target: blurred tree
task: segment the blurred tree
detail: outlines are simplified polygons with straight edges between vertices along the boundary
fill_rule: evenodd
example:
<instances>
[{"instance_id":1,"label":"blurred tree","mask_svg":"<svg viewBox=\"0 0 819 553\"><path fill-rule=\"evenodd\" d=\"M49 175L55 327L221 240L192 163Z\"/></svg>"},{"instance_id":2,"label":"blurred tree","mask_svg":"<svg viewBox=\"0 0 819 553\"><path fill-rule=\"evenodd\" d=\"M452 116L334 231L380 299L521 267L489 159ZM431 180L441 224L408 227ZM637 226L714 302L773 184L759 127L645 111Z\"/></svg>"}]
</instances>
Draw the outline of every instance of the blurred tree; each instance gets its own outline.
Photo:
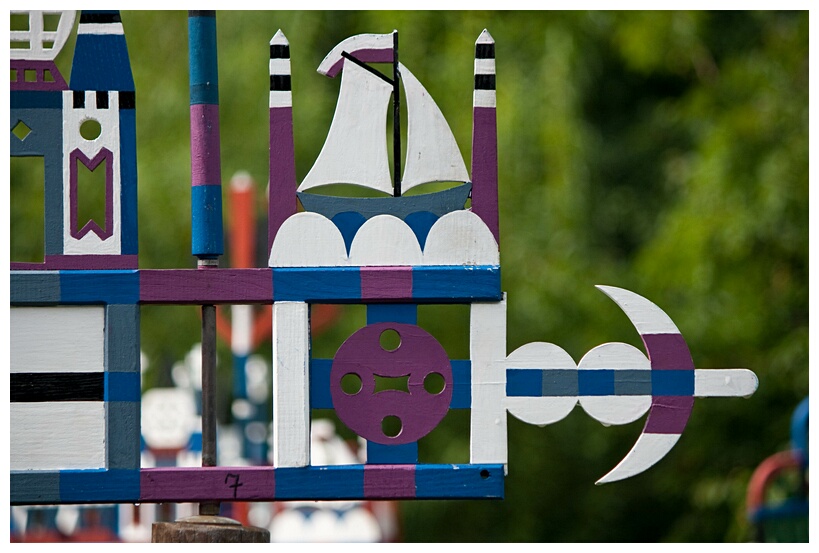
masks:
<instances>
[{"instance_id":1,"label":"blurred tree","mask_svg":"<svg viewBox=\"0 0 819 553\"><path fill-rule=\"evenodd\" d=\"M790 412L808 392L808 12L386 12L226 12L218 14L220 103L223 185L239 170L248 171L259 184L261 198L267 179L268 40L281 27L291 44L297 173L302 178L319 152L332 115L339 84L314 72L326 53L342 39L357 33L400 31L402 60L424 83L445 114L468 161L471 136L472 61L475 38L486 27L496 40L503 285L508 294L508 350L532 341L550 341L564 347L576 360L600 342L623 341L641 347L638 336L619 309L592 287L595 283L626 287L654 301L674 319L688 342L698 368L749 367L760 377L760 388L751 400L699 400L681 442L657 467L632 479L599 487L592 484L624 455L640 431L639 423L604 429L578 409L560 423L541 429L509 419L509 471L504 502L403 502L403 538L409 541L645 542L662 541L743 541L752 537L744 515L744 491L753 468L769 454L787 447ZM190 166L186 16L184 12L123 12L137 92L141 268L190 267ZM199 339L196 308L153 307L142 310L142 344L150 362L147 385L163 381L162 373ZM421 454L445 463L468 460L468 418L454 412L421 445ZM420 319L457 358L467 356L467 316L459 309L427 307ZM43 196L15 192L27 169L12 166L12 253L26 259L43 255L15 242L22 219L36 213ZM335 345L362 321L357 311L326 338ZM222 377L229 372L230 358L222 351Z\"/></svg>"}]
</instances>

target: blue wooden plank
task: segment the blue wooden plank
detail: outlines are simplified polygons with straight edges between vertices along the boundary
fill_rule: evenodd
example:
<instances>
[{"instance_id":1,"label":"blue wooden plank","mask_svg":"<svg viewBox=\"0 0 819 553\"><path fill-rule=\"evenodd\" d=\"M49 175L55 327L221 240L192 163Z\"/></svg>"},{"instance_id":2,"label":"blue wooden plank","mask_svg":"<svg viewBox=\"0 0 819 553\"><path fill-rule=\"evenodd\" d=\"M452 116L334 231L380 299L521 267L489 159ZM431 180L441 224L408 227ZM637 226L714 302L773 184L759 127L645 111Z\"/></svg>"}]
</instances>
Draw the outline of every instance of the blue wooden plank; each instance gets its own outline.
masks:
<instances>
[{"instance_id":1,"label":"blue wooden plank","mask_svg":"<svg viewBox=\"0 0 819 553\"><path fill-rule=\"evenodd\" d=\"M314 409L334 409L330 389L330 374L332 363L332 359L311 359L310 364L310 407Z\"/></svg>"},{"instance_id":2,"label":"blue wooden plank","mask_svg":"<svg viewBox=\"0 0 819 553\"><path fill-rule=\"evenodd\" d=\"M363 465L291 468L277 468L275 475L275 495L277 500L318 498L329 499L364 499L364 469Z\"/></svg>"},{"instance_id":3,"label":"blue wooden plank","mask_svg":"<svg viewBox=\"0 0 819 553\"><path fill-rule=\"evenodd\" d=\"M383 322L393 322L417 325L417 305L413 304L368 304L366 314L367 324L373 324Z\"/></svg>"},{"instance_id":4,"label":"blue wooden plank","mask_svg":"<svg viewBox=\"0 0 819 553\"><path fill-rule=\"evenodd\" d=\"M118 402L141 402L141 374L131 372L129 373L105 372L105 401Z\"/></svg>"},{"instance_id":5,"label":"blue wooden plank","mask_svg":"<svg viewBox=\"0 0 819 553\"><path fill-rule=\"evenodd\" d=\"M657 396L693 396L695 380L693 370L651 370L652 388L652 395Z\"/></svg>"},{"instance_id":6,"label":"blue wooden plank","mask_svg":"<svg viewBox=\"0 0 819 553\"><path fill-rule=\"evenodd\" d=\"M72 304L106 303L121 304L136 304L139 300L139 272L134 270L124 271L93 271L73 270L71 271L60 271L61 303Z\"/></svg>"},{"instance_id":7,"label":"blue wooden plank","mask_svg":"<svg viewBox=\"0 0 819 553\"><path fill-rule=\"evenodd\" d=\"M140 481L140 470L110 470L94 470L60 471L60 499L62 503L85 503L89 502L100 503L135 502L139 501Z\"/></svg>"},{"instance_id":8,"label":"blue wooden plank","mask_svg":"<svg viewBox=\"0 0 819 553\"><path fill-rule=\"evenodd\" d=\"M418 443L414 442L398 445L386 445L368 441L367 444L367 464L416 464L418 461Z\"/></svg>"},{"instance_id":9,"label":"blue wooden plank","mask_svg":"<svg viewBox=\"0 0 819 553\"><path fill-rule=\"evenodd\" d=\"M56 471L23 471L10 473L10 504L57 504L61 503L60 492L60 474Z\"/></svg>"},{"instance_id":10,"label":"blue wooden plank","mask_svg":"<svg viewBox=\"0 0 819 553\"><path fill-rule=\"evenodd\" d=\"M12 271L10 277L10 301L12 305L22 305L52 304L60 302L60 274L56 271Z\"/></svg>"},{"instance_id":11,"label":"blue wooden plank","mask_svg":"<svg viewBox=\"0 0 819 553\"><path fill-rule=\"evenodd\" d=\"M138 251L138 206L137 183L136 114L134 109L120 109L120 150L121 184L121 254L126 255L136 255Z\"/></svg>"},{"instance_id":12,"label":"blue wooden plank","mask_svg":"<svg viewBox=\"0 0 819 553\"><path fill-rule=\"evenodd\" d=\"M415 474L417 498L438 499L469 498L495 498L502 499L504 495L504 465L446 465L452 469L448 471L442 470L441 465L417 465Z\"/></svg>"},{"instance_id":13,"label":"blue wooden plank","mask_svg":"<svg viewBox=\"0 0 819 553\"><path fill-rule=\"evenodd\" d=\"M450 409L466 409L471 408L471 360L451 360L452 371L453 375L453 394L450 406Z\"/></svg>"},{"instance_id":14,"label":"blue wooden plank","mask_svg":"<svg viewBox=\"0 0 819 553\"><path fill-rule=\"evenodd\" d=\"M106 405L108 416L106 428L108 456L107 464L108 468L114 470L119 469L136 470L140 469L140 446L141 442L140 429L140 401L108 401Z\"/></svg>"},{"instance_id":15,"label":"blue wooden plank","mask_svg":"<svg viewBox=\"0 0 819 553\"><path fill-rule=\"evenodd\" d=\"M342 302L359 302L361 297L361 285L360 272L357 267L333 267L329 268L273 268L273 297L275 301Z\"/></svg>"},{"instance_id":16,"label":"blue wooden plank","mask_svg":"<svg viewBox=\"0 0 819 553\"><path fill-rule=\"evenodd\" d=\"M541 396L543 388L543 370L521 369L509 368L506 372L506 393L507 397L518 397Z\"/></svg>"},{"instance_id":17,"label":"blue wooden plank","mask_svg":"<svg viewBox=\"0 0 819 553\"><path fill-rule=\"evenodd\" d=\"M414 266L412 275L413 299L417 301L434 299L442 302L500 301L502 297L500 267L496 266Z\"/></svg>"}]
</instances>

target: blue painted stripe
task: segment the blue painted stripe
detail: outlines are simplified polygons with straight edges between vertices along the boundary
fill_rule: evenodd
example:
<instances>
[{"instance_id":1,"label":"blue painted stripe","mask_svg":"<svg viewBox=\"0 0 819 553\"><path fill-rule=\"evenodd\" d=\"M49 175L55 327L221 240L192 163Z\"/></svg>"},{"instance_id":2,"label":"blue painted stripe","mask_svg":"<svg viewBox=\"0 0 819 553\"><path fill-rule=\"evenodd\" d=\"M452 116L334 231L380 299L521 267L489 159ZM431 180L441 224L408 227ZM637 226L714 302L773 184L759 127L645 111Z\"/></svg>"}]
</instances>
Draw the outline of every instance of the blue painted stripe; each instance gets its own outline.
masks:
<instances>
[{"instance_id":1,"label":"blue painted stripe","mask_svg":"<svg viewBox=\"0 0 819 553\"><path fill-rule=\"evenodd\" d=\"M500 267L496 266L413 266L412 271L413 299L447 299L453 301L494 300L499 302L502 298Z\"/></svg>"},{"instance_id":2,"label":"blue painted stripe","mask_svg":"<svg viewBox=\"0 0 819 553\"><path fill-rule=\"evenodd\" d=\"M466 409L471 408L471 360L451 360L452 371L453 375L453 392L450 409Z\"/></svg>"},{"instance_id":3,"label":"blue painted stripe","mask_svg":"<svg viewBox=\"0 0 819 553\"><path fill-rule=\"evenodd\" d=\"M192 216L191 220L192 236L192 255L199 257L216 257L224 253L223 240L222 203L221 194L223 189L219 184L191 186L191 194Z\"/></svg>"},{"instance_id":4,"label":"blue painted stripe","mask_svg":"<svg viewBox=\"0 0 819 553\"><path fill-rule=\"evenodd\" d=\"M77 37L70 77L70 89L77 91L134 91L134 85L125 36L116 34L91 34L79 33Z\"/></svg>"},{"instance_id":5,"label":"blue painted stripe","mask_svg":"<svg viewBox=\"0 0 819 553\"><path fill-rule=\"evenodd\" d=\"M360 302L361 296L361 283L359 267L333 267L331 268L273 268L273 295L275 301L307 301L316 302L323 301Z\"/></svg>"},{"instance_id":6,"label":"blue painted stripe","mask_svg":"<svg viewBox=\"0 0 819 553\"><path fill-rule=\"evenodd\" d=\"M443 470L441 465L417 465L415 473L416 487L416 497L429 499L438 498L442 499L461 498L504 498L504 470L503 465L445 465L451 470Z\"/></svg>"},{"instance_id":7,"label":"blue painted stripe","mask_svg":"<svg viewBox=\"0 0 819 553\"><path fill-rule=\"evenodd\" d=\"M548 370L509 368L507 372L507 397L603 396L634 396L643 395L666 396L694 396L694 370L596 369L552 369Z\"/></svg>"},{"instance_id":8,"label":"blue painted stripe","mask_svg":"<svg viewBox=\"0 0 819 553\"><path fill-rule=\"evenodd\" d=\"M190 15L188 19L189 36L190 104L219 104L218 87L218 70L216 40L216 20L215 16Z\"/></svg>"},{"instance_id":9,"label":"blue painted stripe","mask_svg":"<svg viewBox=\"0 0 819 553\"><path fill-rule=\"evenodd\" d=\"M137 171L136 120L135 109L120 109L120 154L121 176L121 254L126 255L136 255L138 251L138 216Z\"/></svg>"},{"instance_id":10,"label":"blue painted stripe","mask_svg":"<svg viewBox=\"0 0 819 553\"><path fill-rule=\"evenodd\" d=\"M139 276L137 270L119 271L98 271L73 270L69 271L60 271L61 303L72 304L104 303L117 304L136 304L139 300Z\"/></svg>"},{"instance_id":11,"label":"blue painted stripe","mask_svg":"<svg viewBox=\"0 0 819 553\"><path fill-rule=\"evenodd\" d=\"M58 303L60 299L60 275L58 271L12 271L10 277L10 301L12 305L20 304Z\"/></svg>"},{"instance_id":12,"label":"blue painted stripe","mask_svg":"<svg viewBox=\"0 0 819 553\"><path fill-rule=\"evenodd\" d=\"M94 502L98 503L121 502L135 502L139 501L140 483L140 477L139 470L82 470L78 471L60 471L60 499L62 503L75 503Z\"/></svg>"},{"instance_id":13,"label":"blue painted stripe","mask_svg":"<svg viewBox=\"0 0 819 553\"><path fill-rule=\"evenodd\" d=\"M334 409L330 388L330 374L332 363L332 359L311 359L310 364L310 407L313 409Z\"/></svg>"},{"instance_id":14,"label":"blue painted stripe","mask_svg":"<svg viewBox=\"0 0 819 553\"><path fill-rule=\"evenodd\" d=\"M388 445L380 444L371 441L367 441L367 464L417 464L418 460L418 443L414 442L400 445Z\"/></svg>"},{"instance_id":15,"label":"blue painted stripe","mask_svg":"<svg viewBox=\"0 0 819 553\"><path fill-rule=\"evenodd\" d=\"M542 395L543 385L543 373L546 372L541 370L521 369L517 369L511 368L507 370L506 393L507 397L537 397Z\"/></svg>"},{"instance_id":16,"label":"blue painted stripe","mask_svg":"<svg viewBox=\"0 0 819 553\"><path fill-rule=\"evenodd\" d=\"M366 320L368 325L383 322L390 322L410 324L414 325L417 324L417 305L413 304L369 304L367 307Z\"/></svg>"},{"instance_id":17,"label":"blue painted stripe","mask_svg":"<svg viewBox=\"0 0 819 553\"><path fill-rule=\"evenodd\" d=\"M141 402L141 378L140 373L128 372L105 372L105 401L128 402Z\"/></svg>"},{"instance_id":18,"label":"blue painted stripe","mask_svg":"<svg viewBox=\"0 0 819 553\"><path fill-rule=\"evenodd\" d=\"M10 91L10 109L23 109L32 108L49 109L62 110L62 91L16 91Z\"/></svg>"},{"instance_id":19,"label":"blue painted stripe","mask_svg":"<svg viewBox=\"0 0 819 553\"><path fill-rule=\"evenodd\" d=\"M578 376L578 395L583 396L601 396L614 395L614 370L608 369L584 370L577 370Z\"/></svg>"},{"instance_id":20,"label":"blue painted stripe","mask_svg":"<svg viewBox=\"0 0 819 553\"><path fill-rule=\"evenodd\" d=\"M10 504L60 504L60 473L56 471L24 471L18 472L12 471L10 475Z\"/></svg>"},{"instance_id":21,"label":"blue painted stripe","mask_svg":"<svg viewBox=\"0 0 819 553\"><path fill-rule=\"evenodd\" d=\"M694 370L652 370L651 376L652 395L659 396L694 396Z\"/></svg>"},{"instance_id":22,"label":"blue painted stripe","mask_svg":"<svg viewBox=\"0 0 819 553\"><path fill-rule=\"evenodd\" d=\"M277 468L275 474L275 495L277 500L301 499L314 497L328 499L364 499L364 464L354 466L344 466L342 471L337 466L323 467Z\"/></svg>"},{"instance_id":23,"label":"blue painted stripe","mask_svg":"<svg viewBox=\"0 0 819 553\"><path fill-rule=\"evenodd\" d=\"M398 297L394 300L410 300L417 303L469 303L475 301L499 301L503 298L500 283L500 269L496 266L413 266L412 271L413 287L411 297ZM272 267L274 301L290 301L354 303L361 303L361 280L359 267Z\"/></svg>"}]
</instances>

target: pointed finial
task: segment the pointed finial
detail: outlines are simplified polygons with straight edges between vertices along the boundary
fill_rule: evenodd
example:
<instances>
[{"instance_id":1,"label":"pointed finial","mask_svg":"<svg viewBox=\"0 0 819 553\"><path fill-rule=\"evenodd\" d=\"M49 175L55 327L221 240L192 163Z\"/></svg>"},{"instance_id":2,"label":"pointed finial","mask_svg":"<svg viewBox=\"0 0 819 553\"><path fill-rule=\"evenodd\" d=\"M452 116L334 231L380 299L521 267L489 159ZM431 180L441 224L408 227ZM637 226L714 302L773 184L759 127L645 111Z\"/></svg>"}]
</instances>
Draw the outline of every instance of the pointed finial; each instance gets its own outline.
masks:
<instances>
[{"instance_id":1,"label":"pointed finial","mask_svg":"<svg viewBox=\"0 0 819 553\"><path fill-rule=\"evenodd\" d=\"M483 44L490 43L494 44L495 41L486 28L481 33L476 42L476 44Z\"/></svg>"}]
</instances>

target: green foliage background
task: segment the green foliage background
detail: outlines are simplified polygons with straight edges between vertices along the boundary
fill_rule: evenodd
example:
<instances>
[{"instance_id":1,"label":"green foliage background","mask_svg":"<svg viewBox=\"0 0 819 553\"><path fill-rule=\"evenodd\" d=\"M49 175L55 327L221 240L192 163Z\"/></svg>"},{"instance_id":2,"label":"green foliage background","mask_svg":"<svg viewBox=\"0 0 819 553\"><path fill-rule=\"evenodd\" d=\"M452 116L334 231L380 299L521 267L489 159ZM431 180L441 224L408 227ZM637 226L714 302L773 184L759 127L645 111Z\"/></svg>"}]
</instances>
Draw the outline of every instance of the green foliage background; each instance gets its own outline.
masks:
<instances>
[{"instance_id":1,"label":"green foliage background","mask_svg":"<svg viewBox=\"0 0 819 553\"><path fill-rule=\"evenodd\" d=\"M425 85L448 119L467 161L470 157L474 41L485 27L496 40L502 277L508 296L508 351L532 341L553 341L579 360L591 347L613 340L643 346L626 316L593 285L606 284L628 288L652 300L670 315L685 336L698 368L748 367L760 377L759 391L750 399L699 399L685 433L674 450L657 466L633 479L598 487L592 484L622 458L641 431L641 422L606 429L577 409L566 420L541 429L509 418L509 470L504 501L402 502L402 539L409 541L595 542L600 541L744 541L752 538L743 507L750 472L767 456L788 447L790 413L808 391L808 12L596 12L328 11L222 12L217 15L223 185L238 171L248 171L258 183L261 218L268 167L268 42L282 28L291 45L297 173L301 180L322 146L337 98L338 83L314 72L324 55L343 38L362 32L400 31L402 60ZM187 24L186 12L122 12L137 91L140 268L194 267L190 249L190 168ZM196 308L147 307L142 310L142 346L149 362L145 386L169 384L169 368L200 339ZM421 457L443 462L468 462L468 418L455 412L421 444ZM422 309L420 322L444 342L453 358L467 358L468 311L453 307ZM12 258L39 246L21 220L43 199L15 195L15 165L12 169ZM360 311L351 310L323 339L337 345L360 323ZM223 348L219 365L226 395L230 389L230 357ZM57 61L68 80L73 38Z\"/></svg>"}]
</instances>

